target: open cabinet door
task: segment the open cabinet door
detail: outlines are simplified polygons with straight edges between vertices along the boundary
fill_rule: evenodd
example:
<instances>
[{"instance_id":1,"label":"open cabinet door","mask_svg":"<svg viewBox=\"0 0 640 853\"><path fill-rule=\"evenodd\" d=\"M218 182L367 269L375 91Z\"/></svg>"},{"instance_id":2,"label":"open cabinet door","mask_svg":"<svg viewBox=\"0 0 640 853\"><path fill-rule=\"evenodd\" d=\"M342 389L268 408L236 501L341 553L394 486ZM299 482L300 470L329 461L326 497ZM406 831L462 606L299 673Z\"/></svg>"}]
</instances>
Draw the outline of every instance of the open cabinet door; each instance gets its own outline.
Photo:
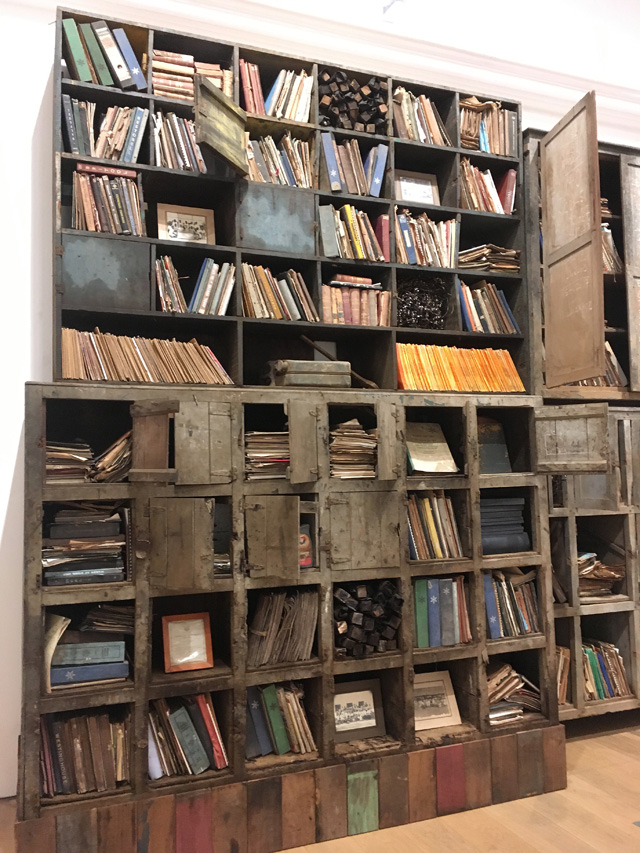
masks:
<instances>
[{"instance_id":1,"label":"open cabinet door","mask_svg":"<svg viewBox=\"0 0 640 853\"><path fill-rule=\"evenodd\" d=\"M605 371L603 270L600 205L600 192L595 93L590 92L540 141L541 169L546 387L554 387L570 382L602 375Z\"/></svg>"},{"instance_id":2,"label":"open cabinet door","mask_svg":"<svg viewBox=\"0 0 640 853\"><path fill-rule=\"evenodd\" d=\"M629 346L629 375L630 389L634 391L640 390L640 156L622 155L621 160L621 179L624 231L625 265L628 308Z\"/></svg>"}]
</instances>

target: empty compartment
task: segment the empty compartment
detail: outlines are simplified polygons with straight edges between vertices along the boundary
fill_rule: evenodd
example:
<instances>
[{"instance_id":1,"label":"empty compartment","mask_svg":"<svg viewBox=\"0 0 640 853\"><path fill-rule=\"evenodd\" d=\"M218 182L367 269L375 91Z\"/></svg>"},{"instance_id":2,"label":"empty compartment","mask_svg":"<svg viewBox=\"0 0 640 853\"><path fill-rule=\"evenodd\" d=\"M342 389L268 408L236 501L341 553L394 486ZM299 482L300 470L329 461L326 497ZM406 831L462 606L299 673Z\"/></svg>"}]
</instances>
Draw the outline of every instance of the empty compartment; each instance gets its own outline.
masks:
<instances>
[{"instance_id":1,"label":"empty compartment","mask_svg":"<svg viewBox=\"0 0 640 853\"><path fill-rule=\"evenodd\" d=\"M530 437L533 433L532 408L478 408L478 433L480 474L502 474L514 472L531 472L531 448Z\"/></svg>"}]
</instances>

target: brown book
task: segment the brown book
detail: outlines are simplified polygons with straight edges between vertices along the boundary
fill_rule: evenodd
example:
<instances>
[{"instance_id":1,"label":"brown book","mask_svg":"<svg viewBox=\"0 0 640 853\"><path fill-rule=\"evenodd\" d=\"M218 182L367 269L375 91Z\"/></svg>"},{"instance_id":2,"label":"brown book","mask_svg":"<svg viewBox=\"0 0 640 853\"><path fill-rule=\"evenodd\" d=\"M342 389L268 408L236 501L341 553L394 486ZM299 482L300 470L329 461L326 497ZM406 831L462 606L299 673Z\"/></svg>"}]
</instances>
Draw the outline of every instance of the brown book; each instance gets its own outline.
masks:
<instances>
[{"instance_id":1,"label":"brown book","mask_svg":"<svg viewBox=\"0 0 640 853\"><path fill-rule=\"evenodd\" d=\"M359 194L358 186L353 169L349 150L346 143L338 146L339 157L343 172L348 193L353 194Z\"/></svg>"},{"instance_id":2,"label":"brown book","mask_svg":"<svg viewBox=\"0 0 640 853\"><path fill-rule=\"evenodd\" d=\"M86 718L90 748L90 752L95 780L96 790L100 792L107 790L107 785L104 759L98 717L94 714L88 714Z\"/></svg>"}]
</instances>

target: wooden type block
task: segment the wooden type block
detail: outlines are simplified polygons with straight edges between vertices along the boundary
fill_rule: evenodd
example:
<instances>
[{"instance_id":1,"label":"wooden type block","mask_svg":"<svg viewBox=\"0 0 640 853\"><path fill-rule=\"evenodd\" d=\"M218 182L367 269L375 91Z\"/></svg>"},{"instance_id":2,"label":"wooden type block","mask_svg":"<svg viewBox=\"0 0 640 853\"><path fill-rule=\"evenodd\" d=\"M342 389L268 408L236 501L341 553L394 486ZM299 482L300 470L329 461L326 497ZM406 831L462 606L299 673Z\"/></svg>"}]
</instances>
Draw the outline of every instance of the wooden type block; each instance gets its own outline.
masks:
<instances>
[{"instance_id":1,"label":"wooden type block","mask_svg":"<svg viewBox=\"0 0 640 853\"><path fill-rule=\"evenodd\" d=\"M133 801L97 808L97 853L136 853L135 811Z\"/></svg>"},{"instance_id":2,"label":"wooden type block","mask_svg":"<svg viewBox=\"0 0 640 853\"><path fill-rule=\"evenodd\" d=\"M356 762L347 769L347 806L348 836L377 830L379 825L378 769L376 760Z\"/></svg>"},{"instance_id":3,"label":"wooden type block","mask_svg":"<svg viewBox=\"0 0 640 853\"><path fill-rule=\"evenodd\" d=\"M543 793L544 783L544 767L541 729L517 732L518 776L518 796L522 798Z\"/></svg>"},{"instance_id":4,"label":"wooden type block","mask_svg":"<svg viewBox=\"0 0 640 853\"><path fill-rule=\"evenodd\" d=\"M137 846L136 853L151 853L161 850L165 853L175 853L175 799L173 795L155 797L137 802L136 807L137 839Z\"/></svg>"},{"instance_id":5,"label":"wooden type block","mask_svg":"<svg viewBox=\"0 0 640 853\"><path fill-rule=\"evenodd\" d=\"M212 806L211 793L209 789L195 794L176 796L175 822L176 830L176 842L175 847L176 853L213 853L212 830Z\"/></svg>"},{"instance_id":6,"label":"wooden type block","mask_svg":"<svg viewBox=\"0 0 640 853\"><path fill-rule=\"evenodd\" d=\"M433 748L408 753L408 821L412 822L430 819L437 815L436 802L436 783L435 752Z\"/></svg>"},{"instance_id":7,"label":"wooden type block","mask_svg":"<svg viewBox=\"0 0 640 853\"><path fill-rule=\"evenodd\" d=\"M347 777L345 764L315 769L316 793L316 840L319 842L347 836Z\"/></svg>"},{"instance_id":8,"label":"wooden type block","mask_svg":"<svg viewBox=\"0 0 640 853\"><path fill-rule=\"evenodd\" d=\"M54 817L50 814L43 817L33 820L17 822L15 826L15 837L16 853L56 853L56 826Z\"/></svg>"},{"instance_id":9,"label":"wooden type block","mask_svg":"<svg viewBox=\"0 0 640 853\"><path fill-rule=\"evenodd\" d=\"M72 812L64 812L56 816L56 853L97 853L97 818L95 809Z\"/></svg>"},{"instance_id":10,"label":"wooden type block","mask_svg":"<svg viewBox=\"0 0 640 853\"><path fill-rule=\"evenodd\" d=\"M436 748L436 776L437 810L438 815L450 814L464 810L466 805L464 753L462 744L455 744Z\"/></svg>"},{"instance_id":11,"label":"wooden type block","mask_svg":"<svg viewBox=\"0 0 640 853\"><path fill-rule=\"evenodd\" d=\"M245 785L241 783L236 783L229 785L213 788L211 793L212 799L213 847L215 853L247 853L247 794Z\"/></svg>"},{"instance_id":12,"label":"wooden type block","mask_svg":"<svg viewBox=\"0 0 640 853\"><path fill-rule=\"evenodd\" d=\"M542 736L543 766L543 789L545 793L557 790L561 790L567 788L566 747L564 726L559 725L543 729Z\"/></svg>"},{"instance_id":13,"label":"wooden type block","mask_svg":"<svg viewBox=\"0 0 640 853\"><path fill-rule=\"evenodd\" d=\"M463 746L464 756L466 803L466 809L472 809L479 808L491 805L492 801L491 788L491 748L488 738L466 742Z\"/></svg>"},{"instance_id":14,"label":"wooden type block","mask_svg":"<svg viewBox=\"0 0 640 853\"><path fill-rule=\"evenodd\" d=\"M408 795L408 760L406 754L383 757L379 761L379 777L378 781L379 793L379 829L406 824L409 820Z\"/></svg>"},{"instance_id":15,"label":"wooden type block","mask_svg":"<svg viewBox=\"0 0 640 853\"><path fill-rule=\"evenodd\" d=\"M517 739L515 733L499 736L491 739L492 802L495 804L515 799L518 795L518 772L517 749Z\"/></svg>"},{"instance_id":16,"label":"wooden type block","mask_svg":"<svg viewBox=\"0 0 640 853\"><path fill-rule=\"evenodd\" d=\"M279 777L251 781L247 782L247 825L248 853L273 853L282 849L282 792L281 781Z\"/></svg>"},{"instance_id":17,"label":"wooden type block","mask_svg":"<svg viewBox=\"0 0 640 853\"><path fill-rule=\"evenodd\" d=\"M287 774L282 776L282 849L297 847L313 844L316 840L315 787L315 777L313 771L307 771L299 773Z\"/></svg>"}]
</instances>

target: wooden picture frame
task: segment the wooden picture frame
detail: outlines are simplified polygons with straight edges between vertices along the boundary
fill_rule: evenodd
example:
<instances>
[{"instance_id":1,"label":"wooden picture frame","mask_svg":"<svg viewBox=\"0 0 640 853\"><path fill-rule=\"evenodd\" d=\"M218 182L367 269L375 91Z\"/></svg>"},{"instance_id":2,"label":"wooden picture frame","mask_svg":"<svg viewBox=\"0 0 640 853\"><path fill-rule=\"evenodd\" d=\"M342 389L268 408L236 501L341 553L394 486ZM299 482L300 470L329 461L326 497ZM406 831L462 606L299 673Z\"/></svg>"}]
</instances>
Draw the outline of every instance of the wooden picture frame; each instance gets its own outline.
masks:
<instances>
[{"instance_id":1,"label":"wooden picture frame","mask_svg":"<svg viewBox=\"0 0 640 853\"><path fill-rule=\"evenodd\" d=\"M178 242L191 242L211 245L215 244L215 235L214 214L213 210L189 207L180 205L157 203L158 235L159 239L172 240Z\"/></svg>"},{"instance_id":2,"label":"wooden picture frame","mask_svg":"<svg viewBox=\"0 0 640 853\"><path fill-rule=\"evenodd\" d=\"M400 170L396 170L394 176L395 194L397 199L408 203L412 202L437 206L441 205L437 178L434 174Z\"/></svg>"},{"instance_id":3,"label":"wooden picture frame","mask_svg":"<svg viewBox=\"0 0 640 853\"><path fill-rule=\"evenodd\" d=\"M436 728L453 726L462 724L449 672L445 670L425 673L416 673L414 677L414 697L415 731L421 731Z\"/></svg>"},{"instance_id":4,"label":"wooden picture frame","mask_svg":"<svg viewBox=\"0 0 640 853\"><path fill-rule=\"evenodd\" d=\"M334 741L338 742L382 736L386 734L381 688L379 679L364 680L336 683L334 689L333 705L334 711Z\"/></svg>"},{"instance_id":5,"label":"wooden picture frame","mask_svg":"<svg viewBox=\"0 0 640 853\"><path fill-rule=\"evenodd\" d=\"M212 648L209 612L197 613L166 615L162 617L163 646L164 654L164 665L166 673L213 668L214 662Z\"/></svg>"}]
</instances>

